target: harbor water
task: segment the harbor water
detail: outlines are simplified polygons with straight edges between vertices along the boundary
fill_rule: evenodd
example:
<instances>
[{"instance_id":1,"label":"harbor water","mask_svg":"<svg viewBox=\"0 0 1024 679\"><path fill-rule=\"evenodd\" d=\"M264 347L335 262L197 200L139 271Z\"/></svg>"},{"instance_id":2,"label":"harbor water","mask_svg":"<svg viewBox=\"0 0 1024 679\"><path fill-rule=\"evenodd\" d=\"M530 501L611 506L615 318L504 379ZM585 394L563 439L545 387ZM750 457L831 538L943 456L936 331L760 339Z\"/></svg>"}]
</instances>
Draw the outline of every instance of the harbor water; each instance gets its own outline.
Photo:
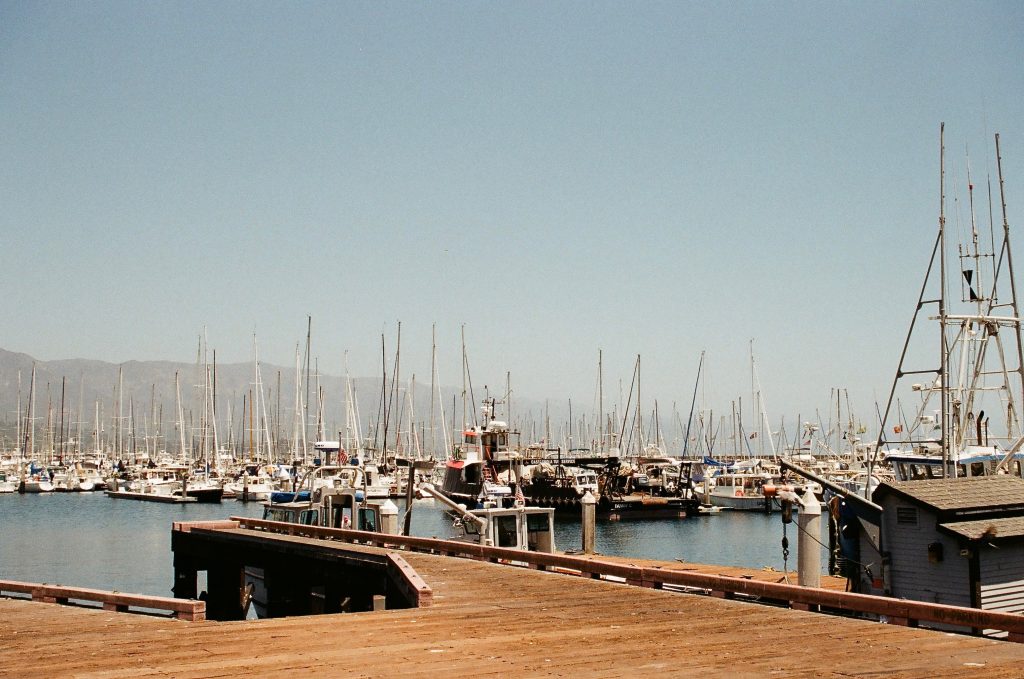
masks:
<instances>
[{"instance_id":1,"label":"harbor water","mask_svg":"<svg viewBox=\"0 0 1024 679\"><path fill-rule=\"evenodd\" d=\"M166 504L113 499L99 493L4 494L0 496L0 579L52 583L171 597L173 568L170 538L172 521L222 520L231 516L262 517L263 505L226 500L220 504ZM596 551L606 555L783 570L782 515L724 511L718 514L687 519L597 522ZM412 533L417 536L446 538L452 535L452 521L430 502L416 502L413 510ZM580 522L556 518L556 545L559 550L576 550L581 546ZM797 529L795 520L786 527L790 545L788 566L795 581ZM827 526L820 541L827 544ZM827 565L827 555L823 553L822 563Z\"/></svg>"}]
</instances>

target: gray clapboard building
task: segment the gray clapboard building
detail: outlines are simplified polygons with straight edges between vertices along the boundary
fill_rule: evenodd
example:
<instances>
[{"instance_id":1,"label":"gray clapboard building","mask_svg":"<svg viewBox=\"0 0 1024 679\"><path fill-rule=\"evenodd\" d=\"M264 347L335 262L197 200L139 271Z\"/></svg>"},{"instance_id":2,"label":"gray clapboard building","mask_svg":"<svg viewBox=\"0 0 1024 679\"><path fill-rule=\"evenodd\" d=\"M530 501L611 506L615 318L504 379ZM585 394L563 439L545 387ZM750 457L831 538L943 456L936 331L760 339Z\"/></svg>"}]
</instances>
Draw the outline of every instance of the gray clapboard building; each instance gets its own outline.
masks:
<instances>
[{"instance_id":1,"label":"gray clapboard building","mask_svg":"<svg viewBox=\"0 0 1024 679\"><path fill-rule=\"evenodd\" d=\"M860 541L860 559L871 575L861 582L862 591L928 602L1011 612L1024 612L1024 480L1010 475L957 479L934 479L880 485L871 499L882 508L879 529L862 531Z\"/></svg>"}]
</instances>

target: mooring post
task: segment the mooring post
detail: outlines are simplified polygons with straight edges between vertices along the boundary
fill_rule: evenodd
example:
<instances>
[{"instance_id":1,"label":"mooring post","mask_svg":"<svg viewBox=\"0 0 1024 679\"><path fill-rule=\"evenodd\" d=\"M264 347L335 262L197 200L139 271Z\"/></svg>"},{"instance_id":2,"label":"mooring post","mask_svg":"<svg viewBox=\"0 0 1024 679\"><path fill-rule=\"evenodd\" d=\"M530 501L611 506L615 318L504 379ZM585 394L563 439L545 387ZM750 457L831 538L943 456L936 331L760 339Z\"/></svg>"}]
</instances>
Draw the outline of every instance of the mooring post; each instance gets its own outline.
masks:
<instances>
[{"instance_id":1,"label":"mooring post","mask_svg":"<svg viewBox=\"0 0 1024 679\"><path fill-rule=\"evenodd\" d=\"M381 522L381 531L386 534L393 535L398 535L398 508L389 498L380 506Z\"/></svg>"},{"instance_id":2,"label":"mooring post","mask_svg":"<svg viewBox=\"0 0 1024 679\"><path fill-rule=\"evenodd\" d=\"M588 490L580 500L582 511L581 533L582 535L582 549L584 554L592 554L595 552L596 536L596 500L589 490Z\"/></svg>"},{"instance_id":3,"label":"mooring post","mask_svg":"<svg viewBox=\"0 0 1024 679\"><path fill-rule=\"evenodd\" d=\"M821 510L820 503L808 486L800 501L797 522L799 528L798 543L798 585L816 588L820 587L821 565L820 542L818 538L821 534Z\"/></svg>"}]
</instances>

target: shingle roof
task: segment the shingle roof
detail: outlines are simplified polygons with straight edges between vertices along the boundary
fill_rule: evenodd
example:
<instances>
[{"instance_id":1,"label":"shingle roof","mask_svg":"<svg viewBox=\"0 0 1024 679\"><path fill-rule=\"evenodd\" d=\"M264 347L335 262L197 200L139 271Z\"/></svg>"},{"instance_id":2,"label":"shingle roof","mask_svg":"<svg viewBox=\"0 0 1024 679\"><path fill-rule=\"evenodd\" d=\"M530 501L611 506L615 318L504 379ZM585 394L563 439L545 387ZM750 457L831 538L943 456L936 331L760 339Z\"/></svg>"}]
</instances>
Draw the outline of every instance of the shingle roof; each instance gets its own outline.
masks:
<instances>
[{"instance_id":1,"label":"shingle roof","mask_svg":"<svg viewBox=\"0 0 1024 679\"><path fill-rule=\"evenodd\" d=\"M1009 517L1007 518L983 519L945 523L940 524L940 528L969 540L982 540L995 541L1003 539L1024 537L1024 517Z\"/></svg>"},{"instance_id":2,"label":"shingle roof","mask_svg":"<svg viewBox=\"0 0 1024 679\"><path fill-rule=\"evenodd\" d=\"M892 492L930 507L935 511L990 510L1007 509L1013 506L1020 506L1024 509L1024 479L1014 476L1001 475L997 476L954 479L935 479L901 482L881 485L873 496L877 503L886 494Z\"/></svg>"}]
</instances>

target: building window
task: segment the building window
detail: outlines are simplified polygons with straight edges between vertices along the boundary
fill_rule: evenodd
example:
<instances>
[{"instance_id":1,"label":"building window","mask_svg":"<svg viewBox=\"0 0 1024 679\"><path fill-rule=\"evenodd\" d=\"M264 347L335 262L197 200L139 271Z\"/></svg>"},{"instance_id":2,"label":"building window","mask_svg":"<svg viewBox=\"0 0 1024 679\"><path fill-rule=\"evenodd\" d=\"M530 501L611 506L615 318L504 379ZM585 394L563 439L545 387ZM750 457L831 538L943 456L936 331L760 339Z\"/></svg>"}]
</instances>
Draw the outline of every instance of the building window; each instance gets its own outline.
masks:
<instances>
[{"instance_id":1,"label":"building window","mask_svg":"<svg viewBox=\"0 0 1024 679\"><path fill-rule=\"evenodd\" d=\"M896 507L896 517L898 525L907 525L918 526L918 510L914 507L901 507Z\"/></svg>"}]
</instances>

